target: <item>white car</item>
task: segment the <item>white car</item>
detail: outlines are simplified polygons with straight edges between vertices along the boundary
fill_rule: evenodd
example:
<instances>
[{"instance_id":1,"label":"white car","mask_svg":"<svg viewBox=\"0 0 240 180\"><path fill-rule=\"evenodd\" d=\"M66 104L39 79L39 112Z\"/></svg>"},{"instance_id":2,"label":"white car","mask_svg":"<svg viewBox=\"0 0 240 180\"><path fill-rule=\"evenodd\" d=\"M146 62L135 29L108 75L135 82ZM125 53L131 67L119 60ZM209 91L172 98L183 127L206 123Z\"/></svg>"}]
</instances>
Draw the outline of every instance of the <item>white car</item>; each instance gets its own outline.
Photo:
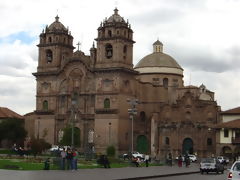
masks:
<instances>
[{"instance_id":1,"label":"white car","mask_svg":"<svg viewBox=\"0 0 240 180\"><path fill-rule=\"evenodd\" d=\"M197 161L197 157L195 155L191 154L187 155L189 156L191 162L196 162Z\"/></svg>"},{"instance_id":2,"label":"white car","mask_svg":"<svg viewBox=\"0 0 240 180\"><path fill-rule=\"evenodd\" d=\"M228 164L229 163L229 159L222 156L218 156L217 158L220 162L220 163L224 164Z\"/></svg>"},{"instance_id":3,"label":"white car","mask_svg":"<svg viewBox=\"0 0 240 180\"><path fill-rule=\"evenodd\" d=\"M134 158L144 159L145 155L138 152L133 152L132 155ZM126 159L126 158L129 159L129 154L125 154L127 153L123 154L123 158Z\"/></svg>"},{"instance_id":4,"label":"white car","mask_svg":"<svg viewBox=\"0 0 240 180\"><path fill-rule=\"evenodd\" d=\"M228 175L228 180L239 180L240 178L240 161L235 161L231 168L230 169Z\"/></svg>"},{"instance_id":5,"label":"white car","mask_svg":"<svg viewBox=\"0 0 240 180\"><path fill-rule=\"evenodd\" d=\"M196 162L197 161L197 157L196 156L192 154L188 154L188 156L190 160L190 162ZM185 157L186 156L182 155L182 161L185 161ZM178 157L176 157L176 160L178 160Z\"/></svg>"}]
</instances>

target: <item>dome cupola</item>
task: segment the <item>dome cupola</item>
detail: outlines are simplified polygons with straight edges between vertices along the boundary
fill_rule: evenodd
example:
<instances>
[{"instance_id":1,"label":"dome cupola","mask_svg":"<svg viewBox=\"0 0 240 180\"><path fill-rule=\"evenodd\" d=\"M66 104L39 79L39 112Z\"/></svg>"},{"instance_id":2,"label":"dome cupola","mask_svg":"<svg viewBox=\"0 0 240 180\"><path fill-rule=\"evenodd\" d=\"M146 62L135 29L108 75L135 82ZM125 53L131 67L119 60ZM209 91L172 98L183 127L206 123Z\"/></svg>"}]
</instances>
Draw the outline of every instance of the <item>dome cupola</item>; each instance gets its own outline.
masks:
<instances>
[{"instance_id":1,"label":"dome cupola","mask_svg":"<svg viewBox=\"0 0 240 180\"><path fill-rule=\"evenodd\" d=\"M68 33L68 30L59 20L58 14L55 18L55 20L47 29L46 27L46 32L59 32Z\"/></svg>"},{"instance_id":2,"label":"dome cupola","mask_svg":"<svg viewBox=\"0 0 240 180\"><path fill-rule=\"evenodd\" d=\"M164 53L163 52L163 45L158 39L153 45L153 53L150 54L141 59L134 68L136 70L140 72L141 73L155 73L174 74L183 76L183 70L179 64L177 63L175 59L168 55Z\"/></svg>"}]
</instances>

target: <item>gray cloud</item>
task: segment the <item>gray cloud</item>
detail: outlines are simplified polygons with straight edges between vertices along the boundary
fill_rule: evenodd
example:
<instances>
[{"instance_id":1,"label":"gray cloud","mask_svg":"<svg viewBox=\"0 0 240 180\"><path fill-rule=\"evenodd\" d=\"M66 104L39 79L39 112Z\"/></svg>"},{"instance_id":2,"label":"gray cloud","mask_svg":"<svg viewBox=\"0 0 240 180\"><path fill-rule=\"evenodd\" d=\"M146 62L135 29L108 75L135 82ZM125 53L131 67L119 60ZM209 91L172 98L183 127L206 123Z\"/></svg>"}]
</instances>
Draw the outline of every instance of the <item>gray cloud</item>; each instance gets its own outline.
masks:
<instances>
[{"instance_id":1,"label":"gray cloud","mask_svg":"<svg viewBox=\"0 0 240 180\"><path fill-rule=\"evenodd\" d=\"M138 25L147 27L149 25L153 25L155 26L161 24L171 23L174 21L176 21L183 17L186 14L180 9L174 9L158 8L156 9L150 10L146 12L139 14L138 14L135 16L130 17L131 21L131 23L138 24ZM151 28L153 28L152 26Z\"/></svg>"}]
</instances>

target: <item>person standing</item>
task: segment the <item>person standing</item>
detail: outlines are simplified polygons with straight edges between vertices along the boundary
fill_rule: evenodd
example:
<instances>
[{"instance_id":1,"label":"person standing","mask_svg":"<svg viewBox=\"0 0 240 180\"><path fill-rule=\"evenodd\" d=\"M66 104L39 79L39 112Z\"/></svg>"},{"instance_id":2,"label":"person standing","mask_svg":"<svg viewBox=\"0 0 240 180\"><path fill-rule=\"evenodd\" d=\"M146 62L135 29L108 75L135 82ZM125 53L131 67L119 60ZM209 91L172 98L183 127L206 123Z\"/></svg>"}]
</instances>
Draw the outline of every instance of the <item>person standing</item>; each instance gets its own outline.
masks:
<instances>
[{"instance_id":1,"label":"person standing","mask_svg":"<svg viewBox=\"0 0 240 180\"><path fill-rule=\"evenodd\" d=\"M66 156L66 152L64 148L63 149L60 154L61 158L61 169L64 170L65 170L65 166Z\"/></svg>"},{"instance_id":2,"label":"person standing","mask_svg":"<svg viewBox=\"0 0 240 180\"><path fill-rule=\"evenodd\" d=\"M179 155L178 160L178 166L181 167L182 167L182 157L183 156Z\"/></svg>"},{"instance_id":3,"label":"person standing","mask_svg":"<svg viewBox=\"0 0 240 180\"><path fill-rule=\"evenodd\" d=\"M72 160L73 160L73 156L72 152L70 148L68 148L66 154L67 166L67 170L68 170L72 169L73 171L72 163L73 165Z\"/></svg>"},{"instance_id":4,"label":"person standing","mask_svg":"<svg viewBox=\"0 0 240 180\"><path fill-rule=\"evenodd\" d=\"M73 155L72 164L73 162L72 166L74 170L77 170L77 165L78 157L78 153L76 149L74 149L73 151Z\"/></svg>"},{"instance_id":5,"label":"person standing","mask_svg":"<svg viewBox=\"0 0 240 180\"><path fill-rule=\"evenodd\" d=\"M146 167L150 166L149 165L149 155L145 155L145 159L144 159Z\"/></svg>"}]
</instances>

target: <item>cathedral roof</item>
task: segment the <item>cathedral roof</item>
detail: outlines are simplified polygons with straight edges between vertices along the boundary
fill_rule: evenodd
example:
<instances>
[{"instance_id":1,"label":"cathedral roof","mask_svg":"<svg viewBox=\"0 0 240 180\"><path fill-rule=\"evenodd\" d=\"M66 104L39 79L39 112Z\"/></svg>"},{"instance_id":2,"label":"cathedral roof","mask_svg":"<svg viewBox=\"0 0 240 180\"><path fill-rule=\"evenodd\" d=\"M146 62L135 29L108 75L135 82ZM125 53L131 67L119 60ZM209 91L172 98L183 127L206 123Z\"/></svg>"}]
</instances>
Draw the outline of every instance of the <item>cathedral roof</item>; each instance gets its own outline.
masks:
<instances>
[{"instance_id":1,"label":"cathedral roof","mask_svg":"<svg viewBox=\"0 0 240 180\"><path fill-rule=\"evenodd\" d=\"M155 43L152 44L155 45L163 45L162 42L161 43L158 39Z\"/></svg>"},{"instance_id":2,"label":"cathedral roof","mask_svg":"<svg viewBox=\"0 0 240 180\"><path fill-rule=\"evenodd\" d=\"M55 20L48 28L48 31L51 32L66 32L69 30L59 21L59 17L57 16L56 15Z\"/></svg>"},{"instance_id":3,"label":"cathedral roof","mask_svg":"<svg viewBox=\"0 0 240 180\"><path fill-rule=\"evenodd\" d=\"M5 107L0 107L0 119L5 118L14 118L23 119L23 116L22 116L11 110Z\"/></svg>"},{"instance_id":4,"label":"cathedral roof","mask_svg":"<svg viewBox=\"0 0 240 180\"><path fill-rule=\"evenodd\" d=\"M162 48L163 44L158 40L153 44L154 50L154 52L146 56L139 61L135 67L135 70L139 71L141 73L171 73L176 74L183 75L183 70L179 64L177 63L175 59L174 59L170 56L162 52Z\"/></svg>"},{"instance_id":5,"label":"cathedral roof","mask_svg":"<svg viewBox=\"0 0 240 180\"><path fill-rule=\"evenodd\" d=\"M106 22L111 23L117 22L121 22L125 23L125 22L124 18L119 15L118 13L118 9L116 7L114 10L114 14L108 18Z\"/></svg>"}]
</instances>

